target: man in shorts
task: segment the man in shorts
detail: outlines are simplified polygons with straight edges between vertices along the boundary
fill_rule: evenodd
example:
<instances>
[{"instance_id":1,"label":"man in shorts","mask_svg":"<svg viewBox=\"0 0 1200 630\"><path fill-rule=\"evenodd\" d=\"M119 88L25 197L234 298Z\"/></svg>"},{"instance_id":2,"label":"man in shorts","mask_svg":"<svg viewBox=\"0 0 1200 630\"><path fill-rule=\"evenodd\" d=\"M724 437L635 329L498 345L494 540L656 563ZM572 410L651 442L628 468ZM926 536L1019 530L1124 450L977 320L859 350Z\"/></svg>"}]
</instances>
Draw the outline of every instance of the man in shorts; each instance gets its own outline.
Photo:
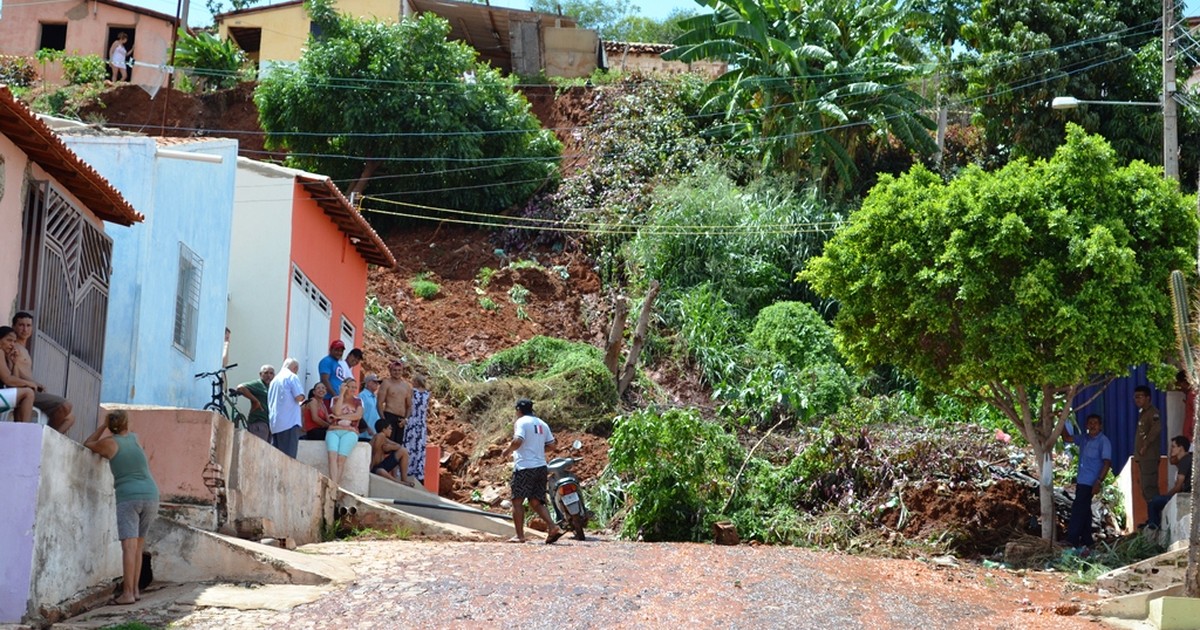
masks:
<instances>
[{"instance_id":1,"label":"man in shorts","mask_svg":"<svg viewBox=\"0 0 1200 630\"><path fill-rule=\"evenodd\" d=\"M28 347L34 331L32 314L26 312L18 312L13 319L13 327L16 333L16 342L8 356L9 366L12 376L5 380L5 385L11 387L29 387L35 391L34 406L41 410L48 418L50 426L61 433L67 433L75 421L72 404L61 396L47 393L43 385L34 380L33 375L32 359Z\"/></svg>"},{"instance_id":2,"label":"man in shorts","mask_svg":"<svg viewBox=\"0 0 1200 630\"><path fill-rule=\"evenodd\" d=\"M409 454L403 446L391 440L392 427L385 419L377 419L374 427L376 432L371 441L372 450L371 467L371 472L412 487L413 483L407 474L409 463Z\"/></svg>"},{"instance_id":3,"label":"man in shorts","mask_svg":"<svg viewBox=\"0 0 1200 630\"><path fill-rule=\"evenodd\" d=\"M533 414L533 402L527 399L519 399L515 405L518 415L514 425L513 439L501 456L514 455L514 472L511 485L512 495L512 514L516 535L509 542L527 542L524 535L525 501L528 500L532 509L548 526L546 544L553 544L563 535L563 531L556 526L545 505L547 488L547 461L545 456L546 446L554 442L554 437L546 423Z\"/></svg>"},{"instance_id":4,"label":"man in shorts","mask_svg":"<svg viewBox=\"0 0 1200 630\"><path fill-rule=\"evenodd\" d=\"M375 393L377 400L377 410L381 418L387 420L392 429L392 439L399 443L404 444L404 431L407 424L407 419L412 410L413 390L403 375L403 362L394 359L389 366L389 377L384 379L380 387Z\"/></svg>"}]
</instances>

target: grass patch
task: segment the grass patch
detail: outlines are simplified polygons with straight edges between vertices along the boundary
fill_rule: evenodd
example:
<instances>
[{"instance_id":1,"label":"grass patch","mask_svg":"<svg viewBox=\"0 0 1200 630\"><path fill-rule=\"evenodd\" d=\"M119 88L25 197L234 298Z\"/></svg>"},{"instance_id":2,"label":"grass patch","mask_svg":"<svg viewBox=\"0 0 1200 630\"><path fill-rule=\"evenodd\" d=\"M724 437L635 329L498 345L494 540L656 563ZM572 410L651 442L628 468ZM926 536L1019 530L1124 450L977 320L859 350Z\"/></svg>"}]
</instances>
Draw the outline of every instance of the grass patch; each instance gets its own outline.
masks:
<instances>
[{"instance_id":1,"label":"grass patch","mask_svg":"<svg viewBox=\"0 0 1200 630\"><path fill-rule=\"evenodd\" d=\"M410 280L409 286L413 291L416 296L427 300L437 296L440 291L440 287L437 283L430 280L428 273L423 273Z\"/></svg>"},{"instance_id":2,"label":"grass patch","mask_svg":"<svg viewBox=\"0 0 1200 630\"><path fill-rule=\"evenodd\" d=\"M371 540L408 540L412 538L413 531L398 525L386 530L382 530L374 528L361 528L352 530L347 538L360 541Z\"/></svg>"}]
</instances>

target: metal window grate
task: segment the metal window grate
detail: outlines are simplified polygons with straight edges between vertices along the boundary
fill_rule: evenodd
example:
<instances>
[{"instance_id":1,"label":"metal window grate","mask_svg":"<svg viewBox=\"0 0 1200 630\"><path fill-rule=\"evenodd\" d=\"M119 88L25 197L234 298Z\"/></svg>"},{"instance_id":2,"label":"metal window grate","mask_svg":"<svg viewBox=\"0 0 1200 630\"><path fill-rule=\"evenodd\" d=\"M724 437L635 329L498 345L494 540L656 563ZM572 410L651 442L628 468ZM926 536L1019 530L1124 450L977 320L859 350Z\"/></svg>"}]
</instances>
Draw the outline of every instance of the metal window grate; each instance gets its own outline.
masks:
<instances>
[{"instance_id":1,"label":"metal window grate","mask_svg":"<svg viewBox=\"0 0 1200 630\"><path fill-rule=\"evenodd\" d=\"M203 260L180 241L179 258L179 266L174 324L174 346L190 358L194 358L197 333L201 283L203 268Z\"/></svg>"}]
</instances>

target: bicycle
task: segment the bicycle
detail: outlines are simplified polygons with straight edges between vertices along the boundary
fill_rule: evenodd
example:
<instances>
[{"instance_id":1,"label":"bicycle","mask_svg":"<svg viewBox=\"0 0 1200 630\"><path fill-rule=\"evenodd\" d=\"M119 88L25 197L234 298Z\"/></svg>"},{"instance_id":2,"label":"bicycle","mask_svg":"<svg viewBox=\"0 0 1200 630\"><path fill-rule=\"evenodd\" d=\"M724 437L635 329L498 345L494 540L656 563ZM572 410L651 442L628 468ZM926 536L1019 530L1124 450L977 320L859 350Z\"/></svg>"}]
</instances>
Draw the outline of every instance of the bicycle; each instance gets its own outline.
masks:
<instances>
[{"instance_id":1,"label":"bicycle","mask_svg":"<svg viewBox=\"0 0 1200 630\"><path fill-rule=\"evenodd\" d=\"M214 371L195 374L195 379L211 378L212 400L202 408L207 411L215 411L233 422L236 427L244 429L249 425L247 419L237 407L237 398L243 395L234 388L224 389L224 378L226 371L238 365L231 364Z\"/></svg>"}]
</instances>

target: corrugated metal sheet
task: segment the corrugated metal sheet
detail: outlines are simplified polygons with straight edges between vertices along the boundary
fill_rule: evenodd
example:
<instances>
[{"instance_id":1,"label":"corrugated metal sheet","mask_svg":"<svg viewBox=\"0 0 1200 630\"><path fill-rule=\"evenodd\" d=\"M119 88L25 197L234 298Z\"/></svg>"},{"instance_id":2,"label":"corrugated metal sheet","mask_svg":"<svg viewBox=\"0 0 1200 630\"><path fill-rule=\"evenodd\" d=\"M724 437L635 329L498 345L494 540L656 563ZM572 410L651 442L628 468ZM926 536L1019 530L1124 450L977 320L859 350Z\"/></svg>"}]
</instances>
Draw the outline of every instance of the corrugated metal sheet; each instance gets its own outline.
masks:
<instances>
[{"instance_id":1,"label":"corrugated metal sheet","mask_svg":"<svg viewBox=\"0 0 1200 630\"><path fill-rule=\"evenodd\" d=\"M1109 438L1113 449L1113 475L1119 474L1133 450L1138 413L1133 397L1135 387L1146 384L1151 390L1151 402L1160 412L1163 428L1160 438L1160 454L1167 452L1165 446L1169 438L1166 417L1166 396L1156 388L1146 377L1146 364L1134 368L1128 376L1118 378L1111 383L1100 396L1085 407L1077 407L1093 395L1095 388L1089 388L1075 398L1076 416L1081 427L1088 414L1096 413L1103 419L1104 425L1103 433Z\"/></svg>"}]
</instances>

